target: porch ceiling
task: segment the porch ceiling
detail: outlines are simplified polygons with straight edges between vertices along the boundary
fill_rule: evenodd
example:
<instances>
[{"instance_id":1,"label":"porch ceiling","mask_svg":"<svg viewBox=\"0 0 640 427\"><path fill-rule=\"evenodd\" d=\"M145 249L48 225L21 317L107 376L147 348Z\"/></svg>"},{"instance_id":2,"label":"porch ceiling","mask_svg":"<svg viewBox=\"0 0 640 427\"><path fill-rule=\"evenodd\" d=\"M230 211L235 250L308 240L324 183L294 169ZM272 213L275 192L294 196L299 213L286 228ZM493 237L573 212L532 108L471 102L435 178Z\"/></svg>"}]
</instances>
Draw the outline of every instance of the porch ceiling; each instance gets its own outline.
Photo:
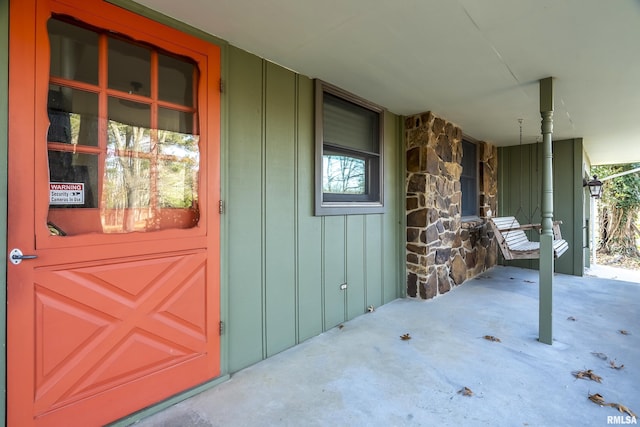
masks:
<instances>
[{"instance_id":1,"label":"porch ceiling","mask_svg":"<svg viewBox=\"0 0 640 427\"><path fill-rule=\"evenodd\" d=\"M488 0L480 2L473 0L328 0L324 1L300 0L136 0L141 4L224 39L231 44L310 77L323 79L381 105L398 114L407 115L429 110L461 127L467 135L502 146L517 144L519 136L518 118L523 118L523 143L540 141L540 120L538 98L538 79L555 76L554 139L582 137L590 160L595 164L640 162L640 0L605 2L598 0Z\"/></svg>"}]
</instances>

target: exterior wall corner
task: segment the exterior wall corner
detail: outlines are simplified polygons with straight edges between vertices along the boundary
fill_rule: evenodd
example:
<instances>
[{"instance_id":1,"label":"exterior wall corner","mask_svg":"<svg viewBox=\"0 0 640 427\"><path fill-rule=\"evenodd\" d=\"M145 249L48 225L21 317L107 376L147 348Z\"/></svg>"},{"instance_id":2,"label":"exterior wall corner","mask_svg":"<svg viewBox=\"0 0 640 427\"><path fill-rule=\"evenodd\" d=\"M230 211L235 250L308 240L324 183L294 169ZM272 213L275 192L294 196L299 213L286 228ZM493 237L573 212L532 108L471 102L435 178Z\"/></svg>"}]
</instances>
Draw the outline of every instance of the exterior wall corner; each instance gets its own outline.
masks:
<instances>
[{"instance_id":1,"label":"exterior wall corner","mask_svg":"<svg viewBox=\"0 0 640 427\"><path fill-rule=\"evenodd\" d=\"M445 293L496 264L497 247L484 218L497 211L497 148L486 142L478 142L478 163L479 217L463 218L461 214L462 197L460 179L462 171L462 144L463 136L461 128L429 112L405 117L406 165L405 187L407 296L415 298L429 299Z\"/></svg>"}]
</instances>

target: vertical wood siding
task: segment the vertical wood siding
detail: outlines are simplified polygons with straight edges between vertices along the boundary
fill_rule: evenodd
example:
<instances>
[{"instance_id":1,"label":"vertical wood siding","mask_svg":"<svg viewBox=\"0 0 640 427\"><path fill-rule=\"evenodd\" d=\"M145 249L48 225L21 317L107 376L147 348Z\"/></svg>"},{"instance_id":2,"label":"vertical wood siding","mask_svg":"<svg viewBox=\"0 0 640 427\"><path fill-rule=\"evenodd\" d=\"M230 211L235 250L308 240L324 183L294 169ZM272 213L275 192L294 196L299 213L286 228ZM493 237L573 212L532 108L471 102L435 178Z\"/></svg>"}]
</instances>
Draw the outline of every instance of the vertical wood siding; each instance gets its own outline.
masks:
<instances>
[{"instance_id":1,"label":"vertical wood siding","mask_svg":"<svg viewBox=\"0 0 640 427\"><path fill-rule=\"evenodd\" d=\"M385 113L385 214L313 217L314 189L314 124L313 81L234 47L229 47L226 92L228 99L227 219L228 299L227 323L229 372L233 372L279 352L354 317L365 313L368 305L379 306L401 296L403 272L401 235L401 193L400 154L402 147L400 118L389 113ZM342 283L347 283L347 290L339 289Z\"/></svg>"},{"instance_id":2,"label":"vertical wood siding","mask_svg":"<svg viewBox=\"0 0 640 427\"><path fill-rule=\"evenodd\" d=\"M570 249L555 261L555 272L581 276L583 272L584 253L583 249L584 203L582 186L583 152L581 139L553 141L553 156L554 219L563 221L561 228L563 238L569 242ZM541 144L528 144L520 146L498 147L499 178L498 204L499 216L516 216L521 224L530 223L541 223L541 185L542 151ZM534 269L538 268L538 260L508 260L509 265ZM529 239L540 240L535 232L530 232Z\"/></svg>"}]
</instances>

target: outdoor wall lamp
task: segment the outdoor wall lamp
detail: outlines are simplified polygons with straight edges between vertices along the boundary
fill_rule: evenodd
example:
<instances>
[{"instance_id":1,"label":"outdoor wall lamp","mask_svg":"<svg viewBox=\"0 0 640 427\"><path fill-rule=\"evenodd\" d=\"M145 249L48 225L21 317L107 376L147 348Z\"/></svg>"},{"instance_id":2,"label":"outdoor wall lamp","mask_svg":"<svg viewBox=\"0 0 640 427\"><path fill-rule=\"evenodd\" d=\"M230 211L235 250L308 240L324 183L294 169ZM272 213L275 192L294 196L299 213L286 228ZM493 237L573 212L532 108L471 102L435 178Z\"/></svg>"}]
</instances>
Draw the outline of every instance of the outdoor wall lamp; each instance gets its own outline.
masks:
<instances>
[{"instance_id":1,"label":"outdoor wall lamp","mask_svg":"<svg viewBox=\"0 0 640 427\"><path fill-rule=\"evenodd\" d=\"M587 182L586 179L583 179L583 187L588 186L591 197L596 198L600 198L602 194L602 187L603 183L599 180L598 180L596 175L594 175L592 180L591 180Z\"/></svg>"}]
</instances>

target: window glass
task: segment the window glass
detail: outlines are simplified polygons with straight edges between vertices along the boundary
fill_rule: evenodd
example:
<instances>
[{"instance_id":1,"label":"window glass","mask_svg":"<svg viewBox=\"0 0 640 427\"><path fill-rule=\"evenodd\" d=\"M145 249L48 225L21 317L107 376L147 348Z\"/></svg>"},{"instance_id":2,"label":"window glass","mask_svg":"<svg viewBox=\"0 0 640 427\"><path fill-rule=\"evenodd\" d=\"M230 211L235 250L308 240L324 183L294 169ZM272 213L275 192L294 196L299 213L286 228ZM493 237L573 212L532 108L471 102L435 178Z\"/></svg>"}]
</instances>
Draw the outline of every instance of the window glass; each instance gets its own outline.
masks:
<instances>
[{"instance_id":1,"label":"window glass","mask_svg":"<svg viewBox=\"0 0 640 427\"><path fill-rule=\"evenodd\" d=\"M357 150L373 153L378 153L379 135L379 127L378 122L380 114L342 99L325 92L324 97L323 115L324 143L336 146L348 147Z\"/></svg>"},{"instance_id":2,"label":"window glass","mask_svg":"<svg viewBox=\"0 0 640 427\"><path fill-rule=\"evenodd\" d=\"M384 211L382 185L383 179L381 171L382 157L382 123L383 111L379 107L345 92L321 82L316 82L316 120L317 132L316 148L317 154L316 215L325 215L359 213L379 213Z\"/></svg>"},{"instance_id":3,"label":"window glass","mask_svg":"<svg viewBox=\"0 0 640 427\"><path fill-rule=\"evenodd\" d=\"M98 155L76 153L64 151L49 150L48 155L50 175L50 207L55 208L98 208Z\"/></svg>"},{"instance_id":4,"label":"window glass","mask_svg":"<svg viewBox=\"0 0 640 427\"><path fill-rule=\"evenodd\" d=\"M97 85L98 81L98 36L95 32L52 18L48 23L50 50L50 76Z\"/></svg>"},{"instance_id":5,"label":"window glass","mask_svg":"<svg viewBox=\"0 0 640 427\"><path fill-rule=\"evenodd\" d=\"M53 17L49 22L52 55L47 109L50 124L47 134L49 173L49 228L52 235L61 236L88 233L122 233L193 227L199 222L198 187L200 164L198 112L195 106L198 69L193 61L172 56L152 47L113 37L107 31L91 30ZM100 64L100 58L107 58L108 64Z\"/></svg>"},{"instance_id":6,"label":"window glass","mask_svg":"<svg viewBox=\"0 0 640 427\"><path fill-rule=\"evenodd\" d=\"M121 209L147 207L150 205L150 174L151 170L149 158L145 158L120 155L113 152L107 157L105 175L106 180L103 189L103 204L106 209Z\"/></svg>"},{"instance_id":7,"label":"window glass","mask_svg":"<svg viewBox=\"0 0 640 427\"><path fill-rule=\"evenodd\" d=\"M362 195L366 194L366 175L367 163L365 159L353 156L335 153L325 150L323 158L323 192L337 194L353 194Z\"/></svg>"},{"instance_id":8,"label":"window glass","mask_svg":"<svg viewBox=\"0 0 640 427\"><path fill-rule=\"evenodd\" d=\"M159 162L159 174L160 178L158 184L158 202L161 207L170 208L189 208L193 206L197 200L196 186L197 170L195 160L186 158L177 158L174 160L170 158L165 158Z\"/></svg>"},{"instance_id":9,"label":"window glass","mask_svg":"<svg viewBox=\"0 0 640 427\"><path fill-rule=\"evenodd\" d=\"M47 137L48 142L55 142L75 145L98 146L98 94L58 85L50 85L48 96L48 109L49 125Z\"/></svg>"},{"instance_id":10,"label":"window glass","mask_svg":"<svg viewBox=\"0 0 640 427\"><path fill-rule=\"evenodd\" d=\"M109 141L107 151L103 197L107 208L129 208L145 206L149 206L150 176L150 157L141 155L149 152L150 142L150 132L148 128L133 126L109 120Z\"/></svg>"},{"instance_id":11,"label":"window glass","mask_svg":"<svg viewBox=\"0 0 640 427\"><path fill-rule=\"evenodd\" d=\"M147 48L128 42L114 38L109 38L108 45L108 88L115 89L132 94L146 96L151 96L151 50Z\"/></svg>"},{"instance_id":12,"label":"window glass","mask_svg":"<svg viewBox=\"0 0 640 427\"><path fill-rule=\"evenodd\" d=\"M165 54L159 54L159 99L169 102L191 107L195 107L194 84L197 69L195 65L187 60L175 58Z\"/></svg>"},{"instance_id":13,"label":"window glass","mask_svg":"<svg viewBox=\"0 0 640 427\"><path fill-rule=\"evenodd\" d=\"M151 149L150 129L151 125L151 105L110 97L108 101L108 112L109 116L108 127L108 148L122 151L126 150L140 152L149 152Z\"/></svg>"},{"instance_id":14,"label":"window glass","mask_svg":"<svg viewBox=\"0 0 640 427\"><path fill-rule=\"evenodd\" d=\"M161 129L186 134L196 134L197 124L196 115L190 112L186 112L168 109L166 108L159 108L158 113L158 128Z\"/></svg>"},{"instance_id":15,"label":"window glass","mask_svg":"<svg viewBox=\"0 0 640 427\"><path fill-rule=\"evenodd\" d=\"M462 216L474 216L478 214L478 193L477 170L477 160L476 145L470 142L463 140L462 145L463 147L462 172L460 180L461 184L462 200Z\"/></svg>"},{"instance_id":16,"label":"window glass","mask_svg":"<svg viewBox=\"0 0 640 427\"><path fill-rule=\"evenodd\" d=\"M160 161L158 165L158 191L159 203L162 207L171 208L186 208L195 206L197 199L197 180L199 169L199 137L190 133L184 133L168 130L158 130L158 149ZM192 123L192 119L187 122Z\"/></svg>"}]
</instances>

